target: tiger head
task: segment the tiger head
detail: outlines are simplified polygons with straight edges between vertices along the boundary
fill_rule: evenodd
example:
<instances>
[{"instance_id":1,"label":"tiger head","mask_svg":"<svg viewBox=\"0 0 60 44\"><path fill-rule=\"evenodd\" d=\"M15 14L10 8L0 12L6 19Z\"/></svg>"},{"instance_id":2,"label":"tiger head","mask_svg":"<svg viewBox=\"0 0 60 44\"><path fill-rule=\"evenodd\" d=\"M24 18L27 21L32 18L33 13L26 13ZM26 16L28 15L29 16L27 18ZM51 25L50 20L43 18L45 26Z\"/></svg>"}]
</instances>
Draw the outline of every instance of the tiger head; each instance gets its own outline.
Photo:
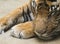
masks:
<instances>
[{"instance_id":1,"label":"tiger head","mask_svg":"<svg viewBox=\"0 0 60 44\"><path fill-rule=\"evenodd\" d=\"M35 31L34 31L37 36L41 39L46 40L50 40L56 38L60 33L60 15L58 14L60 14L59 10L60 11L58 3L57 5L57 0L35 0L36 4L35 8L36 6L37 16L36 18L35 21L36 19L35 23L36 27L35 26Z\"/></svg>"},{"instance_id":2,"label":"tiger head","mask_svg":"<svg viewBox=\"0 0 60 44\"><path fill-rule=\"evenodd\" d=\"M56 5L57 4L57 0L32 0L30 1L32 11L35 14L40 10L40 7L44 8L42 6L44 6L45 9L48 9L49 10L50 7ZM41 5L43 5L41 6Z\"/></svg>"}]
</instances>

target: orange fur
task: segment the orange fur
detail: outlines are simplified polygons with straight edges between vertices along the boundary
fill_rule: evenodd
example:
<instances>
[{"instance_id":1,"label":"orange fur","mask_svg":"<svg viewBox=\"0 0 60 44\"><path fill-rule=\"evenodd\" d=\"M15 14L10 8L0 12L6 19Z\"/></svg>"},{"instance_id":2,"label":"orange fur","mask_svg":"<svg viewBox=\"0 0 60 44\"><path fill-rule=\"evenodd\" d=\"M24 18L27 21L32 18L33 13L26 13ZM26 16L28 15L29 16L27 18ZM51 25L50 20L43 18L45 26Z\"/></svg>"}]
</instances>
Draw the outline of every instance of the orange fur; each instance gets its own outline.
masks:
<instances>
[{"instance_id":1,"label":"orange fur","mask_svg":"<svg viewBox=\"0 0 60 44\"><path fill-rule=\"evenodd\" d=\"M36 8L34 8L32 10L33 11L33 15L35 18L33 21L29 21L24 23L20 23L16 25L11 28L13 30L11 31L12 34L11 35L15 37L18 37L18 38L21 37L21 38L29 38L35 36L35 34L41 38L44 39L45 36L47 39L49 36L47 37L47 35L43 33L47 32L49 34L55 26L56 27L55 24L54 24L55 22L54 21L55 21L55 17L52 17L50 18L50 22L48 18L48 13L49 13L48 8L46 7L46 5L42 4L42 5L38 5L42 3L44 3L44 0L35 0L36 3L37 5L36 5L38 7L36 11L34 9L36 9ZM12 21L15 20L16 17L20 16L21 17L22 16L22 13L24 8L25 13L27 11L27 7L29 7L29 9L31 9L30 4L32 0L30 0L30 2L23 5L22 7L17 8L16 10L13 11L10 14L0 19L0 25L2 26L0 28L7 25L7 27L10 22L7 22L10 21L11 19ZM52 2L48 1L48 0L46 0L47 4L50 6L52 5ZM40 8L40 6L43 6ZM36 12L37 11L37 13ZM6 28L4 27L4 28ZM34 34L34 33L36 33ZM39 6L39 7L38 6ZM1 24L2 24L2 25Z\"/></svg>"}]
</instances>

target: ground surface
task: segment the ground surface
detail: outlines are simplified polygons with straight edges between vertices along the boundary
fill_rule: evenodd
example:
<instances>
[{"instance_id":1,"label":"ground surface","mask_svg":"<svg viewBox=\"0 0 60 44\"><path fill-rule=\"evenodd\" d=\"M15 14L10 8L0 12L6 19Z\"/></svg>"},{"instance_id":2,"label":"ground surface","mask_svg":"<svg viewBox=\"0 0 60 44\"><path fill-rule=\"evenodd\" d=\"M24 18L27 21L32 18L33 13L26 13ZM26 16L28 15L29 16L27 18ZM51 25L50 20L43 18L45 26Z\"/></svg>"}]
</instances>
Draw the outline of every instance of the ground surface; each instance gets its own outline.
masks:
<instances>
[{"instance_id":1,"label":"ground surface","mask_svg":"<svg viewBox=\"0 0 60 44\"><path fill-rule=\"evenodd\" d=\"M10 31L7 31L7 32L1 35L0 36L0 44L60 44L60 38L57 39L52 41L42 41L35 38L27 39L19 39L11 37L9 34ZM24 3L28 1L26 0L0 0L0 18L4 16L10 12L11 11L20 6Z\"/></svg>"}]
</instances>

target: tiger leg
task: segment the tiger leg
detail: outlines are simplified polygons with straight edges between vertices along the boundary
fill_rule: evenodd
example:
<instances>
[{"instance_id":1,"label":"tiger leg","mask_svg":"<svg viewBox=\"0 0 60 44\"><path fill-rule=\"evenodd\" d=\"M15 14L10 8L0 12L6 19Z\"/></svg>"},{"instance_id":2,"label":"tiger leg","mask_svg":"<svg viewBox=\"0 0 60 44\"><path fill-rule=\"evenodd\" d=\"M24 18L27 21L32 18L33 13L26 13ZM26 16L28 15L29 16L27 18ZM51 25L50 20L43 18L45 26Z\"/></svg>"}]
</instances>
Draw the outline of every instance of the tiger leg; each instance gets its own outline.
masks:
<instances>
[{"instance_id":1,"label":"tiger leg","mask_svg":"<svg viewBox=\"0 0 60 44\"><path fill-rule=\"evenodd\" d=\"M0 21L0 34L3 34L1 33L9 29L14 25L18 23L24 22L24 19L22 15L23 11L23 7L19 7L21 8L18 8L7 15L1 18Z\"/></svg>"},{"instance_id":2,"label":"tiger leg","mask_svg":"<svg viewBox=\"0 0 60 44\"><path fill-rule=\"evenodd\" d=\"M29 21L30 22L22 23L12 27L11 30L11 31L10 35L17 38L24 38L25 39L30 38L34 36L33 29L33 23Z\"/></svg>"}]
</instances>

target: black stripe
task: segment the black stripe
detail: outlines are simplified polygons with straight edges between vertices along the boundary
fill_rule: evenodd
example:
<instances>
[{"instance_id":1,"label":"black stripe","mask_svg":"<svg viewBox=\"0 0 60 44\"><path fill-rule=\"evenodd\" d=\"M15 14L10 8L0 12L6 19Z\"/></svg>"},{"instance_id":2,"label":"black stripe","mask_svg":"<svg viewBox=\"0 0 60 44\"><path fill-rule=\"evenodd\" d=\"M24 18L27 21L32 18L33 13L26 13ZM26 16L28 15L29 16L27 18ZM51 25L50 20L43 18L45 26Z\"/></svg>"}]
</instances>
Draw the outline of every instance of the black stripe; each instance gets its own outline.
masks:
<instances>
[{"instance_id":1,"label":"black stripe","mask_svg":"<svg viewBox=\"0 0 60 44\"><path fill-rule=\"evenodd\" d=\"M27 6L27 13L28 17L30 20L31 22L32 20L32 19L30 15L31 12Z\"/></svg>"},{"instance_id":2,"label":"black stripe","mask_svg":"<svg viewBox=\"0 0 60 44\"><path fill-rule=\"evenodd\" d=\"M25 12L23 8L23 13L24 22L28 21L32 21L31 15L29 14L33 11L29 10L29 7L27 5L27 12L26 10Z\"/></svg>"},{"instance_id":3,"label":"black stripe","mask_svg":"<svg viewBox=\"0 0 60 44\"><path fill-rule=\"evenodd\" d=\"M56 9L60 6L58 5L53 6L55 5L51 6L51 8L53 9L52 7L54 7L54 9L55 10L51 10L51 12L49 14L48 18L50 18L52 16L56 16L60 15L60 9L58 10ZM55 6L56 6L57 7L55 7ZM54 13L54 14L53 15L53 13Z\"/></svg>"},{"instance_id":4,"label":"black stripe","mask_svg":"<svg viewBox=\"0 0 60 44\"><path fill-rule=\"evenodd\" d=\"M23 8L23 14L24 22L28 21L28 19L26 15L26 11L25 13Z\"/></svg>"}]
</instances>

